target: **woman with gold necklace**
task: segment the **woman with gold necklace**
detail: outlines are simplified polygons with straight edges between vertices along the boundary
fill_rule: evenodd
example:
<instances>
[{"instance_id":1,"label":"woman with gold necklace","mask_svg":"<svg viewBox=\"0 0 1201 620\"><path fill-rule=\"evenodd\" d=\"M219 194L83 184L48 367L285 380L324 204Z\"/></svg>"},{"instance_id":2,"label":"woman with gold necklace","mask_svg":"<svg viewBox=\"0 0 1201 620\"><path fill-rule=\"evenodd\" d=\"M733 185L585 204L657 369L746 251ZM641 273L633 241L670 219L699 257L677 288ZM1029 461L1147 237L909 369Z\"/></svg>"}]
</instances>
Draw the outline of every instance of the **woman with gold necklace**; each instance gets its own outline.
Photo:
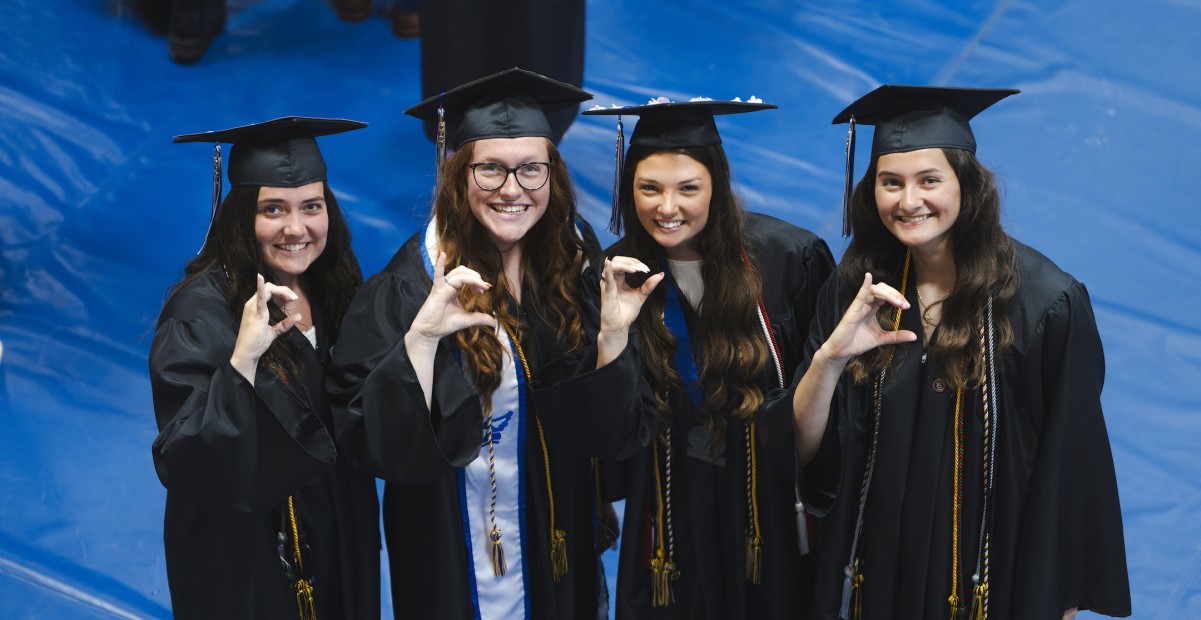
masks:
<instances>
[{"instance_id":1,"label":"woman with gold necklace","mask_svg":"<svg viewBox=\"0 0 1201 620\"><path fill-rule=\"evenodd\" d=\"M804 371L793 400L800 458L806 465L810 505L824 512L815 597L815 618L922 619L956 617L1049 620L1074 617L1078 608L1121 617L1131 612L1116 480L1100 402L1104 368L1101 344L1086 288L1041 254L1009 237L1001 227L999 198L992 173L978 162L968 119L1017 90L883 86L855 102L834 119L853 125L848 144L848 191L856 123L876 125L870 168L847 201L847 227L854 235L835 276L824 289L810 335Z\"/></svg>"}]
</instances>

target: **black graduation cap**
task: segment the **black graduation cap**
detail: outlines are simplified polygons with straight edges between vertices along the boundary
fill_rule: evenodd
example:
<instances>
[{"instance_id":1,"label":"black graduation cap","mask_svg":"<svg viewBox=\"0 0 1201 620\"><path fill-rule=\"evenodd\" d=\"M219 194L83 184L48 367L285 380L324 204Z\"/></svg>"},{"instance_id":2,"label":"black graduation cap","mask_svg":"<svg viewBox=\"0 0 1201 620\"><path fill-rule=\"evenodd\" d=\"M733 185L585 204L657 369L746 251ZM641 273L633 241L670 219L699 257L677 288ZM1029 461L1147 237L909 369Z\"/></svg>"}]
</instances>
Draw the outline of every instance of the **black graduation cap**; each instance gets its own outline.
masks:
<instances>
[{"instance_id":1,"label":"black graduation cap","mask_svg":"<svg viewBox=\"0 0 1201 620\"><path fill-rule=\"evenodd\" d=\"M450 145L456 149L468 142L488 138L552 137L552 132L545 114L592 98L591 94L576 86L516 67L466 83L427 99L405 110L405 114L427 121L437 121L438 127L436 164L439 172L444 159L448 123L450 127Z\"/></svg>"},{"instance_id":2,"label":"black graduation cap","mask_svg":"<svg viewBox=\"0 0 1201 620\"><path fill-rule=\"evenodd\" d=\"M224 130L180 135L173 137L173 143L205 142L214 144L214 180L213 211L214 215L221 198L221 170L220 143L232 143L229 156L228 176L232 186L254 185L278 187L297 187L326 179L326 166L315 140L316 137L365 128L366 123L351 120L301 117L292 116Z\"/></svg>"},{"instance_id":3,"label":"black graduation cap","mask_svg":"<svg viewBox=\"0 0 1201 620\"><path fill-rule=\"evenodd\" d=\"M752 97L747 102L737 99L729 101L699 98L688 101L673 102L661 97L642 105L606 108L598 106L585 111L584 115L618 115L617 131L616 166L613 196L613 206L609 230L615 234L621 234L621 222L619 196L624 159L624 136L621 115L631 115L640 117L630 140L631 145L668 149L712 146L722 144L714 119L716 115L736 114L778 108Z\"/></svg>"},{"instance_id":4,"label":"black graduation cap","mask_svg":"<svg viewBox=\"0 0 1201 620\"><path fill-rule=\"evenodd\" d=\"M846 175L844 191L843 237L850 235L849 207L852 190L856 124L876 125L871 156L933 148L956 148L976 153L976 142L968 121L1000 100L1021 91L1014 89L961 88L902 85L884 85L863 96L848 106L833 119L833 124L850 123L846 149Z\"/></svg>"}]
</instances>

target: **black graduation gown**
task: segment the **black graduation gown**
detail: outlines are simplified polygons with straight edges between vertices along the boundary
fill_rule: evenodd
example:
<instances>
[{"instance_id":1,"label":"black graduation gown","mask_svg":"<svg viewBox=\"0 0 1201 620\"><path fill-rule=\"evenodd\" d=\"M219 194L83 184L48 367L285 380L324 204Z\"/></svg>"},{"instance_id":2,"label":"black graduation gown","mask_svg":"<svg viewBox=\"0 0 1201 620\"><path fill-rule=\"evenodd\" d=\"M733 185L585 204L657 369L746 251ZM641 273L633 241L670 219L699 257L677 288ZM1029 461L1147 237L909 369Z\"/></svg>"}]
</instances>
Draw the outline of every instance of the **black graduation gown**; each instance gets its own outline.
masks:
<instances>
[{"instance_id":1,"label":"black graduation gown","mask_svg":"<svg viewBox=\"0 0 1201 620\"><path fill-rule=\"evenodd\" d=\"M478 393L455 359L453 339L443 338L435 355L432 412L428 407L404 345L404 336L432 286L422 257L420 233L406 242L383 271L368 280L349 308L328 382L340 447L387 482L384 500L384 530L389 552L393 603L397 617L456 619L475 618L471 584L473 575L466 544L456 471L479 457L484 423ZM527 395L525 483L526 598L533 618L594 618L597 614L596 490L591 457L623 457L646 445L654 433L658 416L633 402L639 397L621 383L635 359L628 353L596 370L595 323L599 314L599 270L595 258L582 275L584 297L580 308L592 346L582 353L566 354L532 289L524 287L522 307L511 308L525 323L520 342L530 364L532 380ZM557 528L566 532L569 571L557 583L552 579L549 551L549 504L543 455L533 416L542 420L549 450ZM594 235L586 228L585 237L599 255Z\"/></svg>"},{"instance_id":2,"label":"black graduation gown","mask_svg":"<svg viewBox=\"0 0 1201 620\"><path fill-rule=\"evenodd\" d=\"M295 328L282 337L292 338L302 355L303 375L285 383L260 367L253 387L229 364L240 322L226 301L227 282L222 272L214 270L178 289L167 302L160 317L148 361L159 435L153 443L153 458L160 481L167 489L164 540L173 611L176 618L275 618L295 620L298 607L280 561L276 543L287 496L294 496L295 512L312 550L302 556L306 573L313 576L317 618L379 618L379 555L378 500L373 477L349 466L336 452L323 387L323 370L331 346L317 316L319 351Z\"/></svg>"},{"instance_id":3,"label":"black graduation gown","mask_svg":"<svg viewBox=\"0 0 1201 620\"><path fill-rule=\"evenodd\" d=\"M1113 463L1100 403L1104 371L1102 347L1086 288L1038 252L1016 242L1020 284L1007 312L1015 342L997 368L1000 394L995 483L995 519L989 554L989 618L1055 620L1072 607L1123 617L1131 612L1121 518ZM930 364L923 364L921 340L899 346L884 388L878 459L868 498L862 540L863 618L923 619L947 616L951 586L954 389L936 381ZM835 390L826 436L815 460L806 468L811 504L831 509L820 522L823 544L819 557L815 599L818 619L837 619L872 429L870 390L844 375ZM962 541L966 604L970 609L978 549L982 495L983 402L979 390L963 391L965 450ZM842 281L833 277L823 293L807 347L807 360L827 338L843 314ZM902 314L901 327L922 334L915 287L906 292L912 308Z\"/></svg>"},{"instance_id":4,"label":"black graduation gown","mask_svg":"<svg viewBox=\"0 0 1201 620\"><path fill-rule=\"evenodd\" d=\"M793 419L790 406L764 406L756 416L758 495L763 552L762 584L754 585L746 580L744 529L748 523L745 423L729 421L724 442L719 450L709 448L710 436L703 419L687 398L677 394L671 437L673 444L671 517L678 579L671 583L675 602L665 607L652 608L649 560L653 554L652 537L657 509L652 450L648 449L624 462L606 463L606 491L626 500L615 603L616 618L689 618L730 619L801 618L808 608L813 556L800 556L794 486L797 468ZM766 215L748 213L746 249L760 276L766 310L779 345L786 381L799 363L819 289L835 266L828 247L817 235ZM760 382L769 403L784 394L771 367ZM620 241L606 251L610 255L621 254L626 242ZM660 442L654 442L663 476L664 452ZM637 380L644 391L652 390L640 369ZM695 324L689 307L683 303L690 327Z\"/></svg>"}]
</instances>

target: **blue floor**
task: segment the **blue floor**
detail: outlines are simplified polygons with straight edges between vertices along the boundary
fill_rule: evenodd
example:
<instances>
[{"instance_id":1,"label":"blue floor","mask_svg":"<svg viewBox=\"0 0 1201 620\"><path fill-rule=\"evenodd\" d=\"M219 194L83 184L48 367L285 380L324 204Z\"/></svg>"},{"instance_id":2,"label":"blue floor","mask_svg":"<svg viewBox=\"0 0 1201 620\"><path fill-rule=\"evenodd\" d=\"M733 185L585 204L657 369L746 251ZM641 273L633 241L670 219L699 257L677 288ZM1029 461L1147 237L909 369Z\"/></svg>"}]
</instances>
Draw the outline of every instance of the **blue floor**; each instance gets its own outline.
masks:
<instances>
[{"instance_id":1,"label":"blue floor","mask_svg":"<svg viewBox=\"0 0 1201 620\"><path fill-rule=\"evenodd\" d=\"M364 271L375 273L424 218L432 186L433 150L404 109L419 99L419 43L394 38L383 18L345 25L322 0L231 0L227 28L198 66L180 67L168 60L165 39L150 32L120 0L7 0L0 18L0 509L0 618L158 618L170 616L161 539L164 492L154 474L149 447L156 433L146 372L149 335L165 291L200 245L209 217L210 152L201 145L171 145L171 135L227 127L290 114L355 118L371 123L369 130L323 141L336 192L350 219ZM589 6L585 86L601 104L640 102L655 96L760 97L781 109L720 122L738 190L749 209L771 213L820 233L838 254L844 129L828 120L854 98L882 83L1015 87L1023 90L975 122L980 155L1004 180L1005 224L1012 235L1044 252L1089 287L1107 352L1106 411L1120 484L1136 619L1201 618L1201 348L1201 248L1195 180L1201 157L1201 5L1194 0L929 1L786 0L670 2L595 0ZM606 221L612 175L613 120L590 118L577 121L562 144L585 216L599 228Z\"/></svg>"}]
</instances>

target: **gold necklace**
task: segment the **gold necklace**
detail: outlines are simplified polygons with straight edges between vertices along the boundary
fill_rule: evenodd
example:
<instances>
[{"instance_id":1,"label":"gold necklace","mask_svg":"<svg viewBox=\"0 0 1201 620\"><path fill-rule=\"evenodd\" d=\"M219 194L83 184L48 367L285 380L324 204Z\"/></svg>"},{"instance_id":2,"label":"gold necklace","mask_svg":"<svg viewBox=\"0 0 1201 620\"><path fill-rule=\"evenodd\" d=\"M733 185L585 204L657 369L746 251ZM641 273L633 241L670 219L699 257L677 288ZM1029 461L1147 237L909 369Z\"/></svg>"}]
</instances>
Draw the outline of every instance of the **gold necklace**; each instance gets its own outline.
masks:
<instances>
[{"instance_id":1,"label":"gold necklace","mask_svg":"<svg viewBox=\"0 0 1201 620\"><path fill-rule=\"evenodd\" d=\"M923 324L926 328L931 328L935 326L936 322L932 320L929 314L933 308L941 304L947 299L954 289L952 288L941 298L931 304L926 305L920 293L920 288L915 287L920 305L922 307L921 316Z\"/></svg>"}]
</instances>

